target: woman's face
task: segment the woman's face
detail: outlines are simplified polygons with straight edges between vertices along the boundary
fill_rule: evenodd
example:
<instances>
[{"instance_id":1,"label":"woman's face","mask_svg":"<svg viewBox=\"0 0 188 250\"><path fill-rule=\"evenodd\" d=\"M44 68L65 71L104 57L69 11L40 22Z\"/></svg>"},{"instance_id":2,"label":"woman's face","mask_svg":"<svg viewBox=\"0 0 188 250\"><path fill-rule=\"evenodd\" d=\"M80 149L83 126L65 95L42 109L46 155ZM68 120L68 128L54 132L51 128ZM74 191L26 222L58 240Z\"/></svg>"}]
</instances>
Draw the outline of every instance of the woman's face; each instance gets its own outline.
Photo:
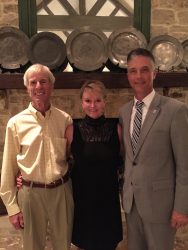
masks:
<instances>
[{"instance_id":1,"label":"woman's face","mask_svg":"<svg viewBox=\"0 0 188 250\"><path fill-rule=\"evenodd\" d=\"M102 93L101 94L101 90L97 88L95 89L86 88L83 93L82 98L82 108L86 115L94 119L96 119L103 115L104 114L105 106L105 100Z\"/></svg>"}]
</instances>

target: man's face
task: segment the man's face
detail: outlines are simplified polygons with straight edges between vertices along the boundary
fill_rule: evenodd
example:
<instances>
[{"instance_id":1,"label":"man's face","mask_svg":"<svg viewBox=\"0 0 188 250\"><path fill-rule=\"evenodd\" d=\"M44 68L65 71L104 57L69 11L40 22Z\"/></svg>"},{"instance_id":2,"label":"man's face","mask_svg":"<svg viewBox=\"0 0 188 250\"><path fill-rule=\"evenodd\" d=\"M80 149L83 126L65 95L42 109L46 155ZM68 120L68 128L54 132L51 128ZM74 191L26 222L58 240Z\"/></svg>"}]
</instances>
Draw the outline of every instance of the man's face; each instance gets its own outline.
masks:
<instances>
[{"instance_id":1,"label":"man's face","mask_svg":"<svg viewBox=\"0 0 188 250\"><path fill-rule=\"evenodd\" d=\"M28 84L27 89L32 101L32 105L38 110L38 106L43 107L43 111L49 110L48 109L50 105L50 99L53 88L53 84L50 81L48 74L44 71L40 71L38 72L32 72L28 74Z\"/></svg>"},{"instance_id":2,"label":"man's face","mask_svg":"<svg viewBox=\"0 0 188 250\"><path fill-rule=\"evenodd\" d=\"M137 95L142 96L142 98L143 98L149 94L152 91L153 87L153 81L156 75L155 68L153 61L149 58L144 56L139 55L141 56L136 56L131 59L128 63L128 79L131 86L134 91L136 97Z\"/></svg>"}]
</instances>

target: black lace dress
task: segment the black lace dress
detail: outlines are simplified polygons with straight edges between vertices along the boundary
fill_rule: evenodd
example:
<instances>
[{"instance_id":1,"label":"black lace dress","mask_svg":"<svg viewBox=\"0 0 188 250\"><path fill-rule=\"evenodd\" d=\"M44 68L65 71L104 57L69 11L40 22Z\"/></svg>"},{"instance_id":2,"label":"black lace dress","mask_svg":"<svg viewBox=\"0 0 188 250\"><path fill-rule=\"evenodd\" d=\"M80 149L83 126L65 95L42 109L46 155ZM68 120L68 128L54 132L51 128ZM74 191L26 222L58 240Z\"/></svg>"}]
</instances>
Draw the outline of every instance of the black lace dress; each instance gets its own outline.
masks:
<instances>
[{"instance_id":1,"label":"black lace dress","mask_svg":"<svg viewBox=\"0 0 188 250\"><path fill-rule=\"evenodd\" d=\"M75 204L74 224L72 242L77 246L89 250L114 250L118 242L122 240L122 226L120 205L118 187L118 178L117 174L118 168L122 162L119 154L120 148L117 131L117 123L107 119L103 116L98 119L92 119L86 116L86 118L78 122L74 122L74 130L73 141L71 146L71 150L75 161L72 172L72 176L73 192Z\"/></svg>"}]
</instances>

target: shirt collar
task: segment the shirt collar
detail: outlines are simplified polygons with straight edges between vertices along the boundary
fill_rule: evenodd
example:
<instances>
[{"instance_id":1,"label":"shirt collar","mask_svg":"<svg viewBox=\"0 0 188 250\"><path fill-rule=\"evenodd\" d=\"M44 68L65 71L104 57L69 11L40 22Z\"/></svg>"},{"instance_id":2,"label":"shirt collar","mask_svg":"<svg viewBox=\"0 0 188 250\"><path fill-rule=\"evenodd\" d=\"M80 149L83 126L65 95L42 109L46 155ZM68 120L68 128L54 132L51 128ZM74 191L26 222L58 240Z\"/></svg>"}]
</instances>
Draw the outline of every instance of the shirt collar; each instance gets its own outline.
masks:
<instances>
[{"instance_id":1,"label":"shirt collar","mask_svg":"<svg viewBox=\"0 0 188 250\"><path fill-rule=\"evenodd\" d=\"M33 107L31 101L28 108L31 113L38 119L42 117L44 117L40 112ZM50 115L52 110L52 104L49 109L45 112L45 117L48 118L49 118Z\"/></svg>"},{"instance_id":2,"label":"shirt collar","mask_svg":"<svg viewBox=\"0 0 188 250\"><path fill-rule=\"evenodd\" d=\"M144 102L144 106L148 108L149 108L150 105L153 99L155 94L155 90L153 88L152 92L147 95L142 101ZM134 97L134 108L135 106L135 105L138 100Z\"/></svg>"}]
</instances>

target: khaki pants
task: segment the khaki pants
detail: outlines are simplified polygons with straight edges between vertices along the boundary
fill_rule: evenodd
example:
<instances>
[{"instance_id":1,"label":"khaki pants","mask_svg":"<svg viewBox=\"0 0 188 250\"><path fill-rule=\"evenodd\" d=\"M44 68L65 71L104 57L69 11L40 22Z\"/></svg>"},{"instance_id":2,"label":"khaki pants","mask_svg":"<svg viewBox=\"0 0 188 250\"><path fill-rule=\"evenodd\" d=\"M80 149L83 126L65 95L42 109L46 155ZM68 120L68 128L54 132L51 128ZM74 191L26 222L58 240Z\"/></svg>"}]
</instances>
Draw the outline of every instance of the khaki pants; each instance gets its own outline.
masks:
<instances>
[{"instance_id":1,"label":"khaki pants","mask_svg":"<svg viewBox=\"0 0 188 250\"><path fill-rule=\"evenodd\" d=\"M24 217L23 242L24 250L43 250L45 246L48 222L50 226L50 237L52 242L53 250L70 250L71 241L73 218L73 213L74 207L72 195L72 189L71 182L70 180L64 184L52 189L42 188L35 188L23 186L18 193L18 202Z\"/></svg>"}]
</instances>

